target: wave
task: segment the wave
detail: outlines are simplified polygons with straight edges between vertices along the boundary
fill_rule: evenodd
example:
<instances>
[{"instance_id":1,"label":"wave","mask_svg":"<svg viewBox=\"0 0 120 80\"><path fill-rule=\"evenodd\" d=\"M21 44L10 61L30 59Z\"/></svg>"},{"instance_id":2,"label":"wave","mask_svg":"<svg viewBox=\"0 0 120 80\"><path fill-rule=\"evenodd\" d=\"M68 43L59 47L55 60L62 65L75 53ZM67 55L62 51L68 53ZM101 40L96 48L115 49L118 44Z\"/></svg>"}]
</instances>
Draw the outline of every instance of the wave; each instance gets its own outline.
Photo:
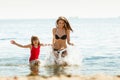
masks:
<instances>
[{"instance_id":1,"label":"wave","mask_svg":"<svg viewBox=\"0 0 120 80\"><path fill-rule=\"evenodd\" d=\"M27 64L12 64L8 63L10 64L0 64L0 67L4 66L7 67L18 66L30 66Z\"/></svg>"},{"instance_id":2,"label":"wave","mask_svg":"<svg viewBox=\"0 0 120 80\"><path fill-rule=\"evenodd\" d=\"M17 38L2 38L0 39L1 41L6 40L10 40L15 39Z\"/></svg>"}]
</instances>

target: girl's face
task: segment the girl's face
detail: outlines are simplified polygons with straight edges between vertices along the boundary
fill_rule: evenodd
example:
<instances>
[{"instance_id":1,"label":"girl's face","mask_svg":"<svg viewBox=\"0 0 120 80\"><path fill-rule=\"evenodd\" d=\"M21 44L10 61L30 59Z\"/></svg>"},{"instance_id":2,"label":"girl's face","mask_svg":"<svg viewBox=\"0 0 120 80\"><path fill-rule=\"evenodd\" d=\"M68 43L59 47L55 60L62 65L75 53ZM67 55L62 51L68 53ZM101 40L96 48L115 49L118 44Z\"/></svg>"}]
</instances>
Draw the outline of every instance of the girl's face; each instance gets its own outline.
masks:
<instances>
[{"instance_id":1,"label":"girl's face","mask_svg":"<svg viewBox=\"0 0 120 80\"><path fill-rule=\"evenodd\" d=\"M39 41L37 40L33 40L33 45L38 45Z\"/></svg>"},{"instance_id":2,"label":"girl's face","mask_svg":"<svg viewBox=\"0 0 120 80\"><path fill-rule=\"evenodd\" d=\"M57 24L59 28L63 28L65 24L65 22L63 20L59 20Z\"/></svg>"}]
</instances>

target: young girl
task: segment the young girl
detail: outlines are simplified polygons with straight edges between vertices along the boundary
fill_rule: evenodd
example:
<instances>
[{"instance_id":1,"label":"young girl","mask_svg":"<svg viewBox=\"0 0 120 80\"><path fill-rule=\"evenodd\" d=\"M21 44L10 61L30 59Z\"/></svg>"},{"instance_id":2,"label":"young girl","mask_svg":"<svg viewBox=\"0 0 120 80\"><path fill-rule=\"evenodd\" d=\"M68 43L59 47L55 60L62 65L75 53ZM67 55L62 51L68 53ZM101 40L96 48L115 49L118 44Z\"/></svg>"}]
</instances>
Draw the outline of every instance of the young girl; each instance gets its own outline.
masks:
<instances>
[{"instance_id":1,"label":"young girl","mask_svg":"<svg viewBox=\"0 0 120 80\"><path fill-rule=\"evenodd\" d=\"M29 60L30 66L31 74L36 75L38 75L39 71L39 67L40 61L38 60L40 52L40 47L43 46L50 46L50 44L41 44L37 36L32 36L31 39L31 44L26 45L22 45L17 43L13 40L11 40L11 44L13 44L19 47L25 48L29 48L31 51L30 52L30 56Z\"/></svg>"}]
</instances>

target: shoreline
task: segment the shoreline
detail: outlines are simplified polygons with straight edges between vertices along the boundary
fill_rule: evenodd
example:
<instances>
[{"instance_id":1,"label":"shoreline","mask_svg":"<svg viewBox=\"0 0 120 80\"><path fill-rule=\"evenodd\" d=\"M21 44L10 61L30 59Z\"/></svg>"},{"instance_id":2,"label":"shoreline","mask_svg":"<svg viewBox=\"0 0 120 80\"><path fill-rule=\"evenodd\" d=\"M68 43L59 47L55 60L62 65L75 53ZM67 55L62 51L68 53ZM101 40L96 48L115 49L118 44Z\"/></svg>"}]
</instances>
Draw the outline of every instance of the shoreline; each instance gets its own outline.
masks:
<instances>
[{"instance_id":1,"label":"shoreline","mask_svg":"<svg viewBox=\"0 0 120 80\"><path fill-rule=\"evenodd\" d=\"M94 75L88 75L90 76L86 75L78 75L80 76L76 75L77 76L68 75L64 76L66 75L54 76L49 77L41 76L18 76L4 77L0 77L0 80L120 80L120 75L113 76L104 74L98 74Z\"/></svg>"}]
</instances>

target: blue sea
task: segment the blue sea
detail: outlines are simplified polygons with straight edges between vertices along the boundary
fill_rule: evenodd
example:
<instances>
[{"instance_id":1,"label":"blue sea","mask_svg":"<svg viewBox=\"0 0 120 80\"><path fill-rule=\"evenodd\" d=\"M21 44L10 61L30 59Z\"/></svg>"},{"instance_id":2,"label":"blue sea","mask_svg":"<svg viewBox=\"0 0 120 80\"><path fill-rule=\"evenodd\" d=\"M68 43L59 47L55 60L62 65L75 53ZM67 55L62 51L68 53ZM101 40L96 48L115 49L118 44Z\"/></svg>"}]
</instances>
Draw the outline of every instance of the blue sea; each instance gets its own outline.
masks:
<instances>
[{"instance_id":1,"label":"blue sea","mask_svg":"<svg viewBox=\"0 0 120 80\"><path fill-rule=\"evenodd\" d=\"M60 74L82 75L100 74L99 73L111 75L116 75L120 74L120 18L76 18L78 17L71 18L73 17L69 18L68 19L74 31L72 32L71 33L71 40L74 44L74 46L69 46L68 44L68 52L69 57L68 58L69 62L71 65L70 66L62 67L50 67L42 64L41 62L40 70L39 74L42 76L50 76ZM55 23L56 19L5 19L1 19L0 22L0 76L25 76L29 74L30 73L29 66L29 62L30 50L28 49L21 48L14 45L10 44L10 40L15 40L15 41L24 45L30 43L30 39L32 35L35 35L39 37L41 43L52 43L52 28L54 28L56 24ZM41 47L41 51L39 59L42 62L46 63L46 59L50 54L52 49L51 46L44 46L46 47Z\"/></svg>"}]
</instances>

